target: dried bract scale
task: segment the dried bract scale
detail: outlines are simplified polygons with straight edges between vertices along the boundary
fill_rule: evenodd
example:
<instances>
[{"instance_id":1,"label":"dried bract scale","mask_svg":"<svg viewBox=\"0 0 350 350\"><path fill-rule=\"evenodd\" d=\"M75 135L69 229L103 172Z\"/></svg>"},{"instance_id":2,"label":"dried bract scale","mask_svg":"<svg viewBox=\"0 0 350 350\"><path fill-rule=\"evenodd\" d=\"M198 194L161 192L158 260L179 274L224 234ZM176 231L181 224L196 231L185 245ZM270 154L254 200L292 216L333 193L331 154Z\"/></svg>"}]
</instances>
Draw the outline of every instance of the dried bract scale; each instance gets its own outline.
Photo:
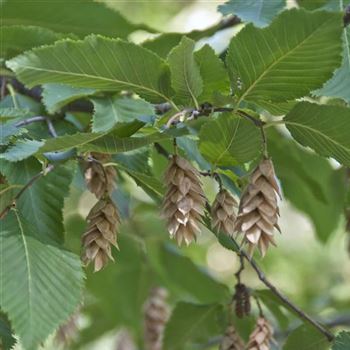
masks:
<instances>
[{"instance_id":1,"label":"dried bract scale","mask_svg":"<svg viewBox=\"0 0 350 350\"><path fill-rule=\"evenodd\" d=\"M228 326L222 340L220 344L219 350L244 350L245 348L243 340L241 338L232 324L231 326Z\"/></svg>"},{"instance_id":2,"label":"dried bract scale","mask_svg":"<svg viewBox=\"0 0 350 350\"><path fill-rule=\"evenodd\" d=\"M56 335L56 339L57 343L66 347L72 343L77 337L79 332L78 325L79 312L75 312L69 319L69 320L58 328Z\"/></svg>"},{"instance_id":3,"label":"dried bract scale","mask_svg":"<svg viewBox=\"0 0 350 350\"><path fill-rule=\"evenodd\" d=\"M112 166L103 167L102 163L107 163L110 159L110 155L106 154L98 153L91 153L90 155L93 161L89 161L87 166L85 170L85 179L89 190L96 195L97 198L101 198L105 194L111 194L115 186L116 171L114 167Z\"/></svg>"},{"instance_id":4,"label":"dried bract scale","mask_svg":"<svg viewBox=\"0 0 350 350\"><path fill-rule=\"evenodd\" d=\"M243 284L242 283L238 283L235 288L236 291L234 296L235 308L235 312L238 318L242 318L249 315L251 310L250 295L248 288Z\"/></svg>"},{"instance_id":5,"label":"dried bract scale","mask_svg":"<svg viewBox=\"0 0 350 350\"><path fill-rule=\"evenodd\" d=\"M206 200L199 178L199 172L186 160L175 154L171 159L165 175L165 183L168 188L164 200L162 210L162 215L167 221L167 226L171 237L176 239L180 246L183 240L187 245L196 239L196 235L200 232L199 224L204 213L204 208Z\"/></svg>"},{"instance_id":6,"label":"dried bract scale","mask_svg":"<svg viewBox=\"0 0 350 350\"><path fill-rule=\"evenodd\" d=\"M144 309L144 331L146 350L163 350L163 339L165 326L170 314L168 306L166 300L168 294L166 290L162 288L157 287L152 290L148 299L145 304Z\"/></svg>"},{"instance_id":7,"label":"dried bract scale","mask_svg":"<svg viewBox=\"0 0 350 350\"><path fill-rule=\"evenodd\" d=\"M273 329L271 325L269 323L264 317L260 317L257 321L254 331L252 333L249 338L248 344L246 349L249 350L270 350L270 344L273 338Z\"/></svg>"},{"instance_id":8,"label":"dried bract scale","mask_svg":"<svg viewBox=\"0 0 350 350\"><path fill-rule=\"evenodd\" d=\"M119 332L115 348L115 350L137 350L135 343L132 338L128 331L124 330L121 330L123 331Z\"/></svg>"},{"instance_id":9,"label":"dried bract scale","mask_svg":"<svg viewBox=\"0 0 350 350\"><path fill-rule=\"evenodd\" d=\"M112 245L118 248L117 243L117 230L120 220L117 208L111 199L108 198L99 200L91 210L87 217L88 225L87 229L82 238L83 248L84 250L82 258L83 262L87 264L94 260L94 267L95 271L98 271L107 264L108 259L114 260L111 253L111 247Z\"/></svg>"},{"instance_id":10,"label":"dried bract scale","mask_svg":"<svg viewBox=\"0 0 350 350\"><path fill-rule=\"evenodd\" d=\"M244 242L248 244L249 252L251 256L256 245L263 257L264 256L270 244L276 245L273 237L275 227L279 230L278 221L279 211L276 194L280 195L280 191L276 179L273 164L270 159L263 159L251 175L249 184L242 195L239 207L239 212L236 223L236 230L244 234Z\"/></svg>"},{"instance_id":11,"label":"dried bract scale","mask_svg":"<svg viewBox=\"0 0 350 350\"><path fill-rule=\"evenodd\" d=\"M233 235L235 230L235 225L236 215L235 211L238 206L236 201L230 193L226 190L222 188L217 195L212 206L211 214L212 220L212 229L217 232L221 231L229 235Z\"/></svg>"}]
</instances>

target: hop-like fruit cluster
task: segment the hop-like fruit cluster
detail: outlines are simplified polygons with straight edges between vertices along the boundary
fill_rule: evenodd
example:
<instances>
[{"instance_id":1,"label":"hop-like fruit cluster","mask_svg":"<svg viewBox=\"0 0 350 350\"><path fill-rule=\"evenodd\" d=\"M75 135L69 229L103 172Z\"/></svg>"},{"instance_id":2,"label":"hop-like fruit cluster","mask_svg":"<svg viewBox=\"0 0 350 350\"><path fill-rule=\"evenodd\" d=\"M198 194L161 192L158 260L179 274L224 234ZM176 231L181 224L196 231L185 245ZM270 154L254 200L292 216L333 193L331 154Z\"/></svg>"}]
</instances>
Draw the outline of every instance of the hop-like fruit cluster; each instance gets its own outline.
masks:
<instances>
[{"instance_id":1,"label":"hop-like fruit cluster","mask_svg":"<svg viewBox=\"0 0 350 350\"><path fill-rule=\"evenodd\" d=\"M263 317L258 318L258 319L254 330L250 336L247 347L247 350L269 350L271 341L273 338L273 329L269 322Z\"/></svg>"},{"instance_id":2,"label":"hop-like fruit cluster","mask_svg":"<svg viewBox=\"0 0 350 350\"><path fill-rule=\"evenodd\" d=\"M163 204L162 215L167 221L167 226L171 237L176 239L180 246L183 240L187 245L197 238L196 236L200 231L199 223L204 212L204 206L206 201L199 177L199 173L187 160L175 154L171 159L165 174L165 182L168 189Z\"/></svg>"},{"instance_id":3,"label":"hop-like fruit cluster","mask_svg":"<svg viewBox=\"0 0 350 350\"><path fill-rule=\"evenodd\" d=\"M144 307L144 332L146 348L148 350L162 350L163 344L163 338L165 326L167 321L169 317L169 309L166 301L168 292L162 288L157 287L152 290L148 299Z\"/></svg>"},{"instance_id":4,"label":"hop-like fruit cluster","mask_svg":"<svg viewBox=\"0 0 350 350\"><path fill-rule=\"evenodd\" d=\"M236 224L236 230L244 234L244 242L248 244L248 252L252 254L256 245L263 257L264 256L270 244L276 245L273 237L275 227L279 230L278 221L279 212L276 193L280 196L280 191L275 176L274 168L271 160L264 158L253 172L250 178L250 183L242 195L239 207L239 212Z\"/></svg>"},{"instance_id":5,"label":"hop-like fruit cluster","mask_svg":"<svg viewBox=\"0 0 350 350\"><path fill-rule=\"evenodd\" d=\"M122 332L119 332L115 348L115 350L137 350L136 346L131 336L128 331L124 330L120 331Z\"/></svg>"},{"instance_id":6,"label":"hop-like fruit cluster","mask_svg":"<svg viewBox=\"0 0 350 350\"><path fill-rule=\"evenodd\" d=\"M240 283L238 283L235 288L236 291L234 296L235 308L235 312L238 318L242 318L249 315L251 310L250 295L250 294L247 288L244 284Z\"/></svg>"},{"instance_id":7,"label":"hop-like fruit cluster","mask_svg":"<svg viewBox=\"0 0 350 350\"><path fill-rule=\"evenodd\" d=\"M245 348L244 343L240 336L239 335L233 325L229 325L226 331L220 344L219 350L244 350Z\"/></svg>"},{"instance_id":8,"label":"hop-like fruit cluster","mask_svg":"<svg viewBox=\"0 0 350 350\"><path fill-rule=\"evenodd\" d=\"M214 201L211 212L212 220L212 229L218 232L222 231L223 232L229 235L233 235L235 231L235 226L236 216L235 211L238 205L236 201L230 193L226 189L221 189L217 195Z\"/></svg>"},{"instance_id":9,"label":"hop-like fruit cluster","mask_svg":"<svg viewBox=\"0 0 350 350\"><path fill-rule=\"evenodd\" d=\"M103 167L103 163L107 163L110 159L110 155L106 154L98 153L91 153L90 157L93 159L89 162L85 170L85 179L89 190L96 195L97 198L101 198L105 194L111 194L115 186L116 171L113 166L109 166Z\"/></svg>"},{"instance_id":10,"label":"hop-like fruit cluster","mask_svg":"<svg viewBox=\"0 0 350 350\"><path fill-rule=\"evenodd\" d=\"M95 271L98 271L107 264L108 259L114 260L111 253L111 246L113 245L117 248L117 230L120 220L117 208L110 198L100 199L91 210L87 217L88 225L87 229L82 238L82 241L84 250L82 258L83 262L87 264L94 260L94 267Z\"/></svg>"}]
</instances>

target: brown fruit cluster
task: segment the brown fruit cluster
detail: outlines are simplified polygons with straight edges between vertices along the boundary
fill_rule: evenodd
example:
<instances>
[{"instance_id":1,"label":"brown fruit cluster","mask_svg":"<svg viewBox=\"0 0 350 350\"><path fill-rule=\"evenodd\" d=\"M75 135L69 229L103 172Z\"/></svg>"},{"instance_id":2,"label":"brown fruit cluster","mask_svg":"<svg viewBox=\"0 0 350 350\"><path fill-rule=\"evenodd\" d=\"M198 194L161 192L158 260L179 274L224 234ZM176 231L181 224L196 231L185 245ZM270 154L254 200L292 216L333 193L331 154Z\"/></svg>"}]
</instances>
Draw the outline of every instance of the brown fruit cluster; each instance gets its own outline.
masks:
<instances>
[{"instance_id":1,"label":"brown fruit cluster","mask_svg":"<svg viewBox=\"0 0 350 350\"><path fill-rule=\"evenodd\" d=\"M103 167L103 163L106 163L111 160L110 155L106 154L98 153L91 153L90 156L91 160L88 164L85 170L85 179L89 190L96 195L97 198L101 198L105 194L110 195L115 187L116 169L112 166Z\"/></svg>"},{"instance_id":2,"label":"brown fruit cluster","mask_svg":"<svg viewBox=\"0 0 350 350\"><path fill-rule=\"evenodd\" d=\"M241 338L232 324L231 326L228 326L222 340L220 344L219 350L244 350L245 348L243 340Z\"/></svg>"},{"instance_id":3,"label":"brown fruit cluster","mask_svg":"<svg viewBox=\"0 0 350 350\"><path fill-rule=\"evenodd\" d=\"M165 326L168 320L169 316L169 309L166 301L168 292L164 289L159 287L157 287L152 290L148 299L144 307L144 331L146 350L163 350L163 338Z\"/></svg>"},{"instance_id":4,"label":"brown fruit cluster","mask_svg":"<svg viewBox=\"0 0 350 350\"><path fill-rule=\"evenodd\" d=\"M206 200L199 178L199 173L187 160L175 154L171 159L165 174L165 183L168 189L163 204L162 215L167 221L167 225L171 238L175 238L180 246L183 240L187 245L196 239L196 235L200 232L200 226L201 217L204 213L204 208Z\"/></svg>"},{"instance_id":5,"label":"brown fruit cluster","mask_svg":"<svg viewBox=\"0 0 350 350\"><path fill-rule=\"evenodd\" d=\"M276 245L273 237L275 227L279 230L278 221L279 211L276 194L280 195L280 191L276 179L273 165L271 159L263 159L251 175L249 185L243 193L241 199L239 207L239 212L236 224L236 230L244 234L244 241L248 246L248 251L251 256L256 246L262 255L264 256L270 244Z\"/></svg>"},{"instance_id":6,"label":"brown fruit cluster","mask_svg":"<svg viewBox=\"0 0 350 350\"><path fill-rule=\"evenodd\" d=\"M85 264L88 264L92 261L94 261L94 268L95 272L101 270L107 263L109 259L114 260L111 253L111 245L117 247L117 230L120 220L118 211L114 203L109 197L105 199L100 199L91 210L87 217L88 225L87 229L82 238L82 241L84 250L82 259Z\"/></svg>"},{"instance_id":7,"label":"brown fruit cluster","mask_svg":"<svg viewBox=\"0 0 350 350\"><path fill-rule=\"evenodd\" d=\"M273 329L272 327L267 320L263 317L259 317L258 319L254 330L250 336L247 347L247 350L269 350L270 348L270 344L273 338Z\"/></svg>"},{"instance_id":8,"label":"brown fruit cluster","mask_svg":"<svg viewBox=\"0 0 350 350\"><path fill-rule=\"evenodd\" d=\"M238 283L235 288L236 291L234 296L235 308L235 312L238 318L242 318L249 315L251 310L250 295L249 291L245 285L241 283Z\"/></svg>"},{"instance_id":9,"label":"brown fruit cluster","mask_svg":"<svg viewBox=\"0 0 350 350\"><path fill-rule=\"evenodd\" d=\"M212 222L212 229L217 232L221 231L229 235L233 235L235 231L235 226L236 216L235 211L238 205L236 201L230 193L226 189L221 189L217 195L214 201L211 212Z\"/></svg>"}]
</instances>

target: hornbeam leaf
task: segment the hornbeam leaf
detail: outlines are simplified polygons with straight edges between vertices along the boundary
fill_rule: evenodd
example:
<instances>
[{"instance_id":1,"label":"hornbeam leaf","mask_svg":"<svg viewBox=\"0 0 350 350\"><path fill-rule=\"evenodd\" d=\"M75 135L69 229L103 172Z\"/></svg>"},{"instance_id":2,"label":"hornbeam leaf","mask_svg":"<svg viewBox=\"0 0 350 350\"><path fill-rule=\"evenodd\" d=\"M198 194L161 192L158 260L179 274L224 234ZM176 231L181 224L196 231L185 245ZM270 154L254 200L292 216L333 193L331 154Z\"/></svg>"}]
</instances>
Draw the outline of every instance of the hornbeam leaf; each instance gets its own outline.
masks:
<instances>
[{"instance_id":1,"label":"hornbeam leaf","mask_svg":"<svg viewBox=\"0 0 350 350\"><path fill-rule=\"evenodd\" d=\"M58 32L73 33L81 37L94 33L114 37L126 38L132 32L139 28L149 29L142 25L134 25L129 22L117 12L106 7L104 4L95 2L91 0L84 0L84 2L77 0L72 0L68 1L62 0L58 0L47 2L30 2L18 0L9 0L1 3L1 15L2 25L28 25L45 27Z\"/></svg>"},{"instance_id":2,"label":"hornbeam leaf","mask_svg":"<svg viewBox=\"0 0 350 350\"><path fill-rule=\"evenodd\" d=\"M73 41L69 39L60 41L51 46L38 48L7 61L7 65L17 74L18 78L30 87L45 83L60 83L78 87L112 91L131 90L151 101L157 103L165 100L170 101L171 92L169 78L169 69L165 61L152 52L135 44L117 39L104 38L100 36L91 35L80 41Z\"/></svg>"},{"instance_id":3,"label":"hornbeam leaf","mask_svg":"<svg viewBox=\"0 0 350 350\"><path fill-rule=\"evenodd\" d=\"M166 326L164 338L164 348L168 350L182 350L190 344L205 342L210 338L219 335L222 331L218 324L218 319L225 316L221 304L215 304L201 305L184 302L179 302L176 306Z\"/></svg>"},{"instance_id":4,"label":"hornbeam leaf","mask_svg":"<svg viewBox=\"0 0 350 350\"><path fill-rule=\"evenodd\" d=\"M273 102L280 102L287 101L304 96L314 89L318 88L331 77L333 72L341 63L341 46L342 20L340 14L320 11L310 13L303 10L294 9L281 13L269 27L260 30L249 24L231 41L226 62L229 70L234 91L239 97L238 104L244 100L257 103L261 100L267 100Z\"/></svg>"},{"instance_id":5,"label":"hornbeam leaf","mask_svg":"<svg viewBox=\"0 0 350 350\"><path fill-rule=\"evenodd\" d=\"M228 74L223 62L217 55L216 57L215 51L208 45L204 45L200 50L195 52L195 59L199 67L201 76L203 80L203 90L201 94L198 98L199 102L212 102L213 98L213 93L221 92L223 94L229 94L230 90L230 84Z\"/></svg>"},{"instance_id":6,"label":"hornbeam leaf","mask_svg":"<svg viewBox=\"0 0 350 350\"><path fill-rule=\"evenodd\" d=\"M44 234L39 235L35 228L16 210L11 210L1 222L0 239L0 286L0 305L2 310L7 313L15 332L19 335L20 341L24 349L29 350L38 349L39 344L43 341L63 322L74 312L80 300L83 276L79 257L72 254L51 243L47 238L43 240Z\"/></svg>"},{"instance_id":7,"label":"hornbeam leaf","mask_svg":"<svg viewBox=\"0 0 350 350\"><path fill-rule=\"evenodd\" d=\"M67 150L66 149L77 147L85 151L90 151L106 153L113 153L126 152L146 146L152 143L173 138L174 137L184 135L188 133L188 129L183 128L181 129L176 129L171 132L162 132L164 133L156 132L147 136L131 137L118 137L111 135L106 135L106 133L78 133L71 135L62 136L46 140L44 145L40 148L39 153Z\"/></svg>"},{"instance_id":8,"label":"hornbeam leaf","mask_svg":"<svg viewBox=\"0 0 350 350\"><path fill-rule=\"evenodd\" d=\"M51 44L58 40L68 36L70 36L55 32L46 28L39 27L26 25L13 25L9 26L1 26L1 40L0 57L6 59L12 57L32 48L40 46L45 45Z\"/></svg>"},{"instance_id":9,"label":"hornbeam leaf","mask_svg":"<svg viewBox=\"0 0 350 350\"><path fill-rule=\"evenodd\" d=\"M350 348L350 332L341 331L336 337L332 347L332 350L346 350Z\"/></svg>"},{"instance_id":10,"label":"hornbeam leaf","mask_svg":"<svg viewBox=\"0 0 350 350\"><path fill-rule=\"evenodd\" d=\"M66 85L58 84L44 84L43 86L42 101L49 113L54 113L61 109L65 105L73 101L93 94L96 92L94 89L84 88L74 88Z\"/></svg>"},{"instance_id":11,"label":"hornbeam leaf","mask_svg":"<svg viewBox=\"0 0 350 350\"><path fill-rule=\"evenodd\" d=\"M41 235L59 243L63 242L63 218L62 211L64 202L64 198L68 193L70 183L72 179L72 169L69 169L64 166L57 166L52 172L34 182L22 195L16 203L17 207L25 217L30 218L32 224ZM0 164L1 171L6 177L10 184L21 185L25 185L36 175L42 170L41 164L32 157L23 161L14 163L7 162L2 160Z\"/></svg>"},{"instance_id":12,"label":"hornbeam leaf","mask_svg":"<svg viewBox=\"0 0 350 350\"><path fill-rule=\"evenodd\" d=\"M194 50L195 42L187 37L183 37L180 43L169 53L168 60L171 72L171 82L176 94L177 100L185 104L190 104L192 100L196 106L198 105L197 98L203 91L203 83L198 66L194 58L193 52Z\"/></svg>"},{"instance_id":13,"label":"hornbeam leaf","mask_svg":"<svg viewBox=\"0 0 350 350\"><path fill-rule=\"evenodd\" d=\"M13 143L15 144L9 146L6 150L6 151L1 154L0 155L0 159L4 159L12 162L16 162L24 159L29 157L37 152L39 149L44 143L41 141L25 139L24 140L20 139Z\"/></svg>"},{"instance_id":14,"label":"hornbeam leaf","mask_svg":"<svg viewBox=\"0 0 350 350\"><path fill-rule=\"evenodd\" d=\"M350 105L350 27L344 28L343 40L343 44L344 48L343 53L343 59L342 64L335 72L332 78L320 89L313 93L317 96L324 96L344 99Z\"/></svg>"},{"instance_id":15,"label":"hornbeam leaf","mask_svg":"<svg viewBox=\"0 0 350 350\"><path fill-rule=\"evenodd\" d=\"M236 15L242 19L243 21L252 22L257 26L262 27L268 25L277 14L285 8L286 4L286 0L272 0L274 1L266 0L230 0L222 5L218 7L219 11L225 15Z\"/></svg>"},{"instance_id":16,"label":"hornbeam leaf","mask_svg":"<svg viewBox=\"0 0 350 350\"><path fill-rule=\"evenodd\" d=\"M333 158L345 165L350 166L350 139L349 135L350 125L350 109L345 107L320 105L306 102L300 102L289 112L283 120L294 138L296 140L304 146L312 148L316 152L323 156Z\"/></svg>"},{"instance_id":17,"label":"hornbeam leaf","mask_svg":"<svg viewBox=\"0 0 350 350\"><path fill-rule=\"evenodd\" d=\"M103 132L112 129L117 123L126 122L130 122L136 120L147 122L156 114L153 106L147 102L141 99L137 99L115 96L116 97L97 98L93 98L92 101L94 105L94 112L92 126L92 131L97 132Z\"/></svg>"},{"instance_id":18,"label":"hornbeam leaf","mask_svg":"<svg viewBox=\"0 0 350 350\"><path fill-rule=\"evenodd\" d=\"M244 163L254 159L258 156L262 142L260 133L253 123L242 118L228 113L224 113L218 117L208 122L202 127L199 135L200 141L199 150L204 157L215 166L230 166L241 163Z\"/></svg>"}]
</instances>

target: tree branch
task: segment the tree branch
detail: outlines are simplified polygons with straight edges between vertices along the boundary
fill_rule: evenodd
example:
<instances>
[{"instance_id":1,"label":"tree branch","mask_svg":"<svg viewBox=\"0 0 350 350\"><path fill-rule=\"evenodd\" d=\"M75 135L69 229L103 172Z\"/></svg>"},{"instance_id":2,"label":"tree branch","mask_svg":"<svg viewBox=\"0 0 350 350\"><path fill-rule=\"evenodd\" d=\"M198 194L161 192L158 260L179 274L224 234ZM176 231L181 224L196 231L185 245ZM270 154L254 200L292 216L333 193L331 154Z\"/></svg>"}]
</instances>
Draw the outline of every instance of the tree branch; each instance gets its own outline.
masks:
<instances>
[{"instance_id":1,"label":"tree branch","mask_svg":"<svg viewBox=\"0 0 350 350\"><path fill-rule=\"evenodd\" d=\"M32 123L45 121L47 124L50 135L55 138L56 137L58 136L51 119L47 117L43 116L34 116L20 121L15 124L16 127L20 127L31 124Z\"/></svg>"},{"instance_id":2,"label":"tree branch","mask_svg":"<svg viewBox=\"0 0 350 350\"><path fill-rule=\"evenodd\" d=\"M292 302L284 295L279 291L275 285L274 285L268 280L263 272L253 258L250 257L244 250L240 249L236 241L232 237L231 239L234 243L239 254L243 255L244 257L250 264L256 273L259 279L265 286L269 288L274 295L284 304L290 309L294 311L299 317L301 319L308 323L316 329L326 337L330 342L334 340L334 335L322 325L311 317Z\"/></svg>"}]
</instances>

